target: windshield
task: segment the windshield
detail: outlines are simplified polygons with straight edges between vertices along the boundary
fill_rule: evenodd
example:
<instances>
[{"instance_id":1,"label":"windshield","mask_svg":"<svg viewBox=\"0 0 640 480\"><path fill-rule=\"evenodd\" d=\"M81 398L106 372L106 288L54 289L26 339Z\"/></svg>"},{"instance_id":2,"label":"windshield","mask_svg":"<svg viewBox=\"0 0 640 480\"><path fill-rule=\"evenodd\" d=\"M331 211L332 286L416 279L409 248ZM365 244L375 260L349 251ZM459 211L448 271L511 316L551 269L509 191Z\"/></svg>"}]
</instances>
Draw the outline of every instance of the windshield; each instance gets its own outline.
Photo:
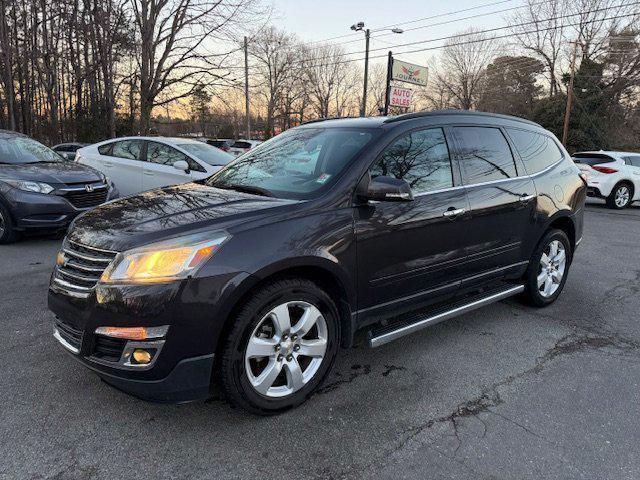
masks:
<instances>
[{"instance_id":1,"label":"windshield","mask_svg":"<svg viewBox=\"0 0 640 480\"><path fill-rule=\"evenodd\" d=\"M213 146L203 143L187 143L185 144L178 144L179 147L201 160L212 166L222 166L226 165L235 158L231 155Z\"/></svg>"},{"instance_id":2,"label":"windshield","mask_svg":"<svg viewBox=\"0 0 640 480\"><path fill-rule=\"evenodd\" d=\"M334 181L355 156L373 137L372 130L336 128L304 128L289 130L256 147L209 179L208 184L216 187L225 188L241 187L247 191L251 189L281 198L306 199L311 198Z\"/></svg>"},{"instance_id":3,"label":"windshield","mask_svg":"<svg viewBox=\"0 0 640 480\"><path fill-rule=\"evenodd\" d=\"M49 148L38 142L27 137L16 136L7 138L0 139L0 164L27 164L45 162L63 162L64 160L61 156Z\"/></svg>"}]
</instances>

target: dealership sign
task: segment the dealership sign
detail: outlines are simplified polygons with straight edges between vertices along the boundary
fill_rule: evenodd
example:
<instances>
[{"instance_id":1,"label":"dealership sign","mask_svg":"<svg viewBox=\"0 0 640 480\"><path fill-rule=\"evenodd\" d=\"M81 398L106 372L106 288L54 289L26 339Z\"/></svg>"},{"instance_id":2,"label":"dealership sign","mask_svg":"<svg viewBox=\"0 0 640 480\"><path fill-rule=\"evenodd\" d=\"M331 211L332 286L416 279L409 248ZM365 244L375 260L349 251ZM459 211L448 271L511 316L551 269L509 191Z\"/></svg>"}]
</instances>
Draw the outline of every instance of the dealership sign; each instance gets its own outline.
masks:
<instances>
[{"instance_id":1,"label":"dealership sign","mask_svg":"<svg viewBox=\"0 0 640 480\"><path fill-rule=\"evenodd\" d=\"M407 88L395 87L391 87L390 98L390 105L392 106L408 108L410 106L412 98L412 90Z\"/></svg>"},{"instance_id":2,"label":"dealership sign","mask_svg":"<svg viewBox=\"0 0 640 480\"><path fill-rule=\"evenodd\" d=\"M393 59L392 68L392 75L391 79L394 80L410 83L422 86L426 86L427 84L428 71L427 67L417 65L395 59Z\"/></svg>"}]
</instances>

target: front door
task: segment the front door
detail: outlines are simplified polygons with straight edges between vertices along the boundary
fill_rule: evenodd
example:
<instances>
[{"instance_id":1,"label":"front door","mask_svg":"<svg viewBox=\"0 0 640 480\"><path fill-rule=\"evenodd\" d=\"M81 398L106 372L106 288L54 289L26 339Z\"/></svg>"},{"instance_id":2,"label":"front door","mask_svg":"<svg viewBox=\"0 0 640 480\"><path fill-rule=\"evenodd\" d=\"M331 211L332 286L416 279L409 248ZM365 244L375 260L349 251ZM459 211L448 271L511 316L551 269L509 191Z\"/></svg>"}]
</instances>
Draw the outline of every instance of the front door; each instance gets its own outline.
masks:
<instances>
[{"instance_id":1,"label":"front door","mask_svg":"<svg viewBox=\"0 0 640 480\"><path fill-rule=\"evenodd\" d=\"M147 145L146 162L144 163L143 176L143 186L144 190L148 190L161 187L185 183L192 181L193 177L191 173L191 168L187 171L177 169L173 166L176 161L185 161L192 168L194 164L201 168L198 164L181 152L170 146L159 142L149 141Z\"/></svg>"},{"instance_id":2,"label":"front door","mask_svg":"<svg viewBox=\"0 0 640 480\"><path fill-rule=\"evenodd\" d=\"M455 126L452 130L455 141L462 179L471 205L470 218L467 223L469 230L465 238L465 270L467 277L473 277L482 282L491 276L502 276L508 268L518 269L528 258L528 245L524 242L534 231L536 207L536 190L533 180L523 171L519 171L508 141L500 128L479 126Z\"/></svg>"},{"instance_id":3,"label":"front door","mask_svg":"<svg viewBox=\"0 0 640 480\"><path fill-rule=\"evenodd\" d=\"M446 137L443 128L429 128L404 134L392 142L381 154L370 168L371 177L390 176L406 180L412 188L415 199L408 202L372 202L356 207L355 220L358 266L359 314L361 318L382 316L401 313L402 307L410 303L413 307L423 302L430 303L453 293L457 288L455 280L461 277L460 261L464 258L464 238L468 222L467 213L469 206L464 188L456 187L459 174L452 166Z\"/></svg>"}]
</instances>

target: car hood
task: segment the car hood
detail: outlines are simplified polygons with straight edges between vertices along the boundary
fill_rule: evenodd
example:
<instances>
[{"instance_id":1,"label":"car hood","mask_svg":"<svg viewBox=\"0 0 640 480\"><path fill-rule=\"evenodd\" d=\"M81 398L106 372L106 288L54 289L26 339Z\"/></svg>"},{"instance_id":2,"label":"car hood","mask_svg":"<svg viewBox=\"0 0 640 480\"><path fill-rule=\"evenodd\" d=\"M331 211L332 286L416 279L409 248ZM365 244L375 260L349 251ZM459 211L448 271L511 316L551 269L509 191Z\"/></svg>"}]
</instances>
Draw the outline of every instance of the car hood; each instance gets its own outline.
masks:
<instances>
[{"instance_id":1,"label":"car hood","mask_svg":"<svg viewBox=\"0 0 640 480\"><path fill-rule=\"evenodd\" d=\"M157 189L109 202L77 217L68 236L70 240L89 246L116 251L121 251L168 238L201 231L227 229L254 219L274 214L283 209L299 203L298 201L259 196L230 190L219 189L197 183L189 183L181 185Z\"/></svg>"},{"instance_id":2,"label":"car hood","mask_svg":"<svg viewBox=\"0 0 640 480\"><path fill-rule=\"evenodd\" d=\"M88 183L100 181L101 178L99 174L94 168L73 162L58 162L54 163L37 163L14 165L8 165L0 164L0 180L7 179L43 182L53 184L59 184Z\"/></svg>"}]
</instances>

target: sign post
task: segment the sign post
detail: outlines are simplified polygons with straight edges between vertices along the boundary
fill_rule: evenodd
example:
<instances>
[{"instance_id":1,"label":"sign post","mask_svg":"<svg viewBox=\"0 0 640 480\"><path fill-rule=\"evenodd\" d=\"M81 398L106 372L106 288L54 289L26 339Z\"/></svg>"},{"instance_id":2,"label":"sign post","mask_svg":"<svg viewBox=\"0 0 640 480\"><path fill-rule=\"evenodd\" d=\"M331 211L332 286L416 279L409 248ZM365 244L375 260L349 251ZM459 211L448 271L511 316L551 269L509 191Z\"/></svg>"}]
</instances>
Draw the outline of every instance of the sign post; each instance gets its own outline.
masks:
<instances>
[{"instance_id":1,"label":"sign post","mask_svg":"<svg viewBox=\"0 0 640 480\"><path fill-rule=\"evenodd\" d=\"M391 85L392 80L408 83L421 86L426 86L428 78L428 71L427 67L417 65L394 59L390 50L388 56L386 85L384 109L383 112L385 116L388 115L389 106L394 106L404 108L408 108L411 104L413 90L407 88L393 87Z\"/></svg>"}]
</instances>

